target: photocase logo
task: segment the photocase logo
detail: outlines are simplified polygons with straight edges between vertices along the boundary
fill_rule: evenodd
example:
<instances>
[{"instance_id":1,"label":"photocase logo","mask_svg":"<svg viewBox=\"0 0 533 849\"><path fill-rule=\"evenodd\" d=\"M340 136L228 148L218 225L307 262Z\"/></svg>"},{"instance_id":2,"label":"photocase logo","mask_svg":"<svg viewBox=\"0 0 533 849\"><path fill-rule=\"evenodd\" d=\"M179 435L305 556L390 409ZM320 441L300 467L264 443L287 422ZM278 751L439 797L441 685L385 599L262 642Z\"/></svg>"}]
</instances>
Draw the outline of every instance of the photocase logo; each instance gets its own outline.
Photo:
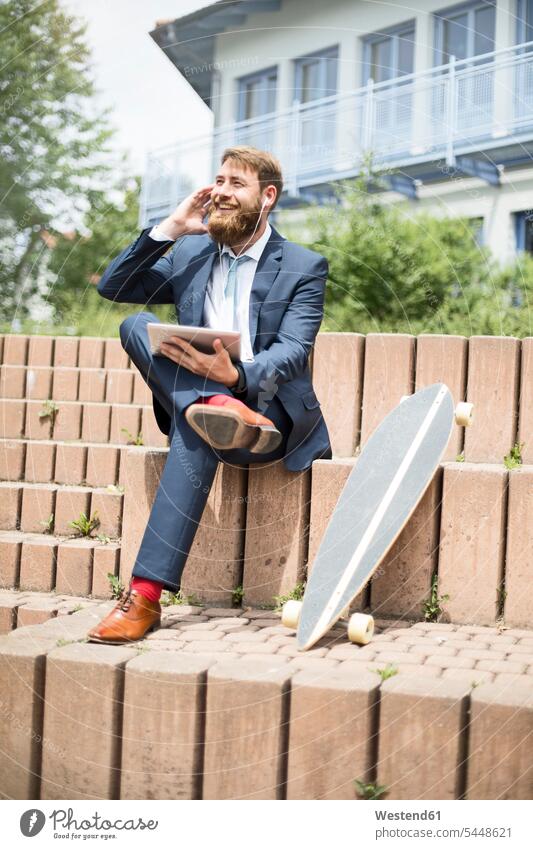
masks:
<instances>
[{"instance_id":1,"label":"photocase logo","mask_svg":"<svg viewBox=\"0 0 533 849\"><path fill-rule=\"evenodd\" d=\"M45 815L40 809L29 809L23 813L20 819L20 828L23 835L27 837L31 837L37 835L42 829L46 820Z\"/></svg>"}]
</instances>

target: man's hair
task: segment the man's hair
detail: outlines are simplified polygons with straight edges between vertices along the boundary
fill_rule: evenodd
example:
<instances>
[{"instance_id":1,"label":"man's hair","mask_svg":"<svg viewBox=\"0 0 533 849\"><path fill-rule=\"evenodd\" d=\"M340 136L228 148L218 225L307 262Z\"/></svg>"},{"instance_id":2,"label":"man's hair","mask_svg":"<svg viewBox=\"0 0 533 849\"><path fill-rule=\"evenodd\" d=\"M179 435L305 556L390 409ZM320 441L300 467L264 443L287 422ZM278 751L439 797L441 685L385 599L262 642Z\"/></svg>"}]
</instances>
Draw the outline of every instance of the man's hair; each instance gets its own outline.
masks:
<instances>
[{"instance_id":1,"label":"man's hair","mask_svg":"<svg viewBox=\"0 0 533 849\"><path fill-rule=\"evenodd\" d=\"M277 192L276 197L269 209L269 213L275 208L283 189L283 180L280 162L272 155L266 151L260 150L251 146L239 145L231 147L225 149L222 155L221 164L230 159L255 172L257 175L261 191L262 191L269 185L275 185Z\"/></svg>"}]
</instances>

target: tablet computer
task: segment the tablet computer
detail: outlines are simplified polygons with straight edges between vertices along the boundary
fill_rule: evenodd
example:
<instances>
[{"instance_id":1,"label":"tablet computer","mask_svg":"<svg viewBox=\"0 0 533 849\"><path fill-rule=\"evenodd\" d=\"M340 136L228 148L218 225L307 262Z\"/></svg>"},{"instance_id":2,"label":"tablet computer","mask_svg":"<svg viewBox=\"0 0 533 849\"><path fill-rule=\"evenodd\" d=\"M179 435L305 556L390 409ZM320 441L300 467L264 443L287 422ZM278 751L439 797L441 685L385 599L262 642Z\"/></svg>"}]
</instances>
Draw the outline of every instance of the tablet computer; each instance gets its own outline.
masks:
<instances>
[{"instance_id":1,"label":"tablet computer","mask_svg":"<svg viewBox=\"0 0 533 849\"><path fill-rule=\"evenodd\" d=\"M147 326L152 355L161 355L160 346L162 342L170 340L172 336L176 336L188 342L203 353L214 354L213 341L219 338L229 354L232 361L240 361L240 333L236 331L218 330L211 328L149 322Z\"/></svg>"}]
</instances>

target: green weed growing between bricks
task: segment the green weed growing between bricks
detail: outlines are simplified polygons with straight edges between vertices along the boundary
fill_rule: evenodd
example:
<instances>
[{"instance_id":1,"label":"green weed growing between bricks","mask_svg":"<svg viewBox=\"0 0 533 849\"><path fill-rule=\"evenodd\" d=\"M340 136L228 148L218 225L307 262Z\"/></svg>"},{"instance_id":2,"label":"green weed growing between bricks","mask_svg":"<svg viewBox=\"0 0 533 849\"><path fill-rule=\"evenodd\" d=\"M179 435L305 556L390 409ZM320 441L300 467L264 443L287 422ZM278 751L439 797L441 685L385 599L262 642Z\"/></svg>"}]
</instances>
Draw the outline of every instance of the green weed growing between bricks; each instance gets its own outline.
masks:
<instances>
[{"instance_id":1,"label":"green weed growing between bricks","mask_svg":"<svg viewBox=\"0 0 533 849\"><path fill-rule=\"evenodd\" d=\"M290 592L285 595L274 596L273 600L275 605L275 610L277 611L281 610L286 602L290 600L302 600L305 592L305 582L297 584Z\"/></svg>"},{"instance_id":2,"label":"green weed growing between bricks","mask_svg":"<svg viewBox=\"0 0 533 849\"><path fill-rule=\"evenodd\" d=\"M430 594L429 598L423 602L422 611L426 622L437 622L443 611L441 605L450 599L449 595L445 594L439 597L438 590L438 576L435 574L432 579Z\"/></svg>"},{"instance_id":3,"label":"green weed growing between bricks","mask_svg":"<svg viewBox=\"0 0 533 849\"><path fill-rule=\"evenodd\" d=\"M508 470L512 470L522 465L522 458L521 453L525 443L515 443L513 447L510 450L508 454L504 456L503 461L504 465Z\"/></svg>"},{"instance_id":4,"label":"green weed growing between bricks","mask_svg":"<svg viewBox=\"0 0 533 849\"><path fill-rule=\"evenodd\" d=\"M202 606L202 602L194 593L184 596L180 589L176 594L166 590L162 592L160 602L161 606L181 605Z\"/></svg>"},{"instance_id":5,"label":"green weed growing between bricks","mask_svg":"<svg viewBox=\"0 0 533 849\"><path fill-rule=\"evenodd\" d=\"M110 587L112 594L112 598L119 599L121 595L125 588L123 584L121 583L120 578L116 576L112 573L107 573L107 577Z\"/></svg>"},{"instance_id":6,"label":"green weed growing between bricks","mask_svg":"<svg viewBox=\"0 0 533 849\"><path fill-rule=\"evenodd\" d=\"M40 521L40 525L43 526L43 534L51 534L53 526L54 518L54 514L50 514L47 520Z\"/></svg>"},{"instance_id":7,"label":"green weed growing between bricks","mask_svg":"<svg viewBox=\"0 0 533 849\"><path fill-rule=\"evenodd\" d=\"M366 800L376 800L382 797L386 793L388 789L386 786L371 782L367 783L359 780L353 780L356 787L356 792L359 797Z\"/></svg>"},{"instance_id":8,"label":"green weed growing between bricks","mask_svg":"<svg viewBox=\"0 0 533 849\"><path fill-rule=\"evenodd\" d=\"M90 519L83 511L76 520L69 522L69 526L73 527L79 533L77 534L83 537L91 537L92 533L100 524L100 520L96 511Z\"/></svg>"},{"instance_id":9,"label":"green weed growing between bricks","mask_svg":"<svg viewBox=\"0 0 533 849\"><path fill-rule=\"evenodd\" d=\"M398 668L393 664L388 663L385 667L373 669L369 670L374 672L380 676L382 681L384 681L392 677L398 673Z\"/></svg>"},{"instance_id":10,"label":"green weed growing between bricks","mask_svg":"<svg viewBox=\"0 0 533 849\"><path fill-rule=\"evenodd\" d=\"M244 595L244 590L242 585L237 586L232 592L232 603L234 607L241 607Z\"/></svg>"},{"instance_id":11,"label":"green weed growing between bricks","mask_svg":"<svg viewBox=\"0 0 533 849\"><path fill-rule=\"evenodd\" d=\"M135 438L133 435L126 427L121 428L121 432L125 433L128 439L128 445L139 446L144 446L143 435L140 431Z\"/></svg>"}]
</instances>

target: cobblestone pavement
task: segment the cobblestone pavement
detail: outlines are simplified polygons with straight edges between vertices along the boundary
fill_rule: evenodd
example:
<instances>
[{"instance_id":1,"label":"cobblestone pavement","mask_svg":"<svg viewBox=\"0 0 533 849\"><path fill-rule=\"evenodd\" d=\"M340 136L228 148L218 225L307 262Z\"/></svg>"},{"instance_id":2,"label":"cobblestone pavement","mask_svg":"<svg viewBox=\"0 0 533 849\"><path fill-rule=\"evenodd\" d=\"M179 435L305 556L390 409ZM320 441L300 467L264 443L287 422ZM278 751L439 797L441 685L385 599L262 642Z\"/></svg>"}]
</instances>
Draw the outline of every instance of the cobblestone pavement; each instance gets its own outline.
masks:
<instances>
[{"instance_id":1,"label":"cobblestone pavement","mask_svg":"<svg viewBox=\"0 0 533 849\"><path fill-rule=\"evenodd\" d=\"M242 657L251 660L276 656L276 663L285 662L296 668L324 671L338 667L345 671L413 675L455 680L475 686L485 682L510 680L530 676L533 688L533 631L510 628L384 620L376 620L375 634L370 644L362 647L349 643L344 626L339 624L310 651L301 652L296 648L295 633L281 624L280 614L270 610L207 608L185 605L163 606L161 628L131 645L140 651L176 651L216 656L226 660ZM11 617L21 635L35 633L34 626L47 620L94 608L100 619L115 602L8 590L0 592L0 611L4 623Z\"/></svg>"}]
</instances>

